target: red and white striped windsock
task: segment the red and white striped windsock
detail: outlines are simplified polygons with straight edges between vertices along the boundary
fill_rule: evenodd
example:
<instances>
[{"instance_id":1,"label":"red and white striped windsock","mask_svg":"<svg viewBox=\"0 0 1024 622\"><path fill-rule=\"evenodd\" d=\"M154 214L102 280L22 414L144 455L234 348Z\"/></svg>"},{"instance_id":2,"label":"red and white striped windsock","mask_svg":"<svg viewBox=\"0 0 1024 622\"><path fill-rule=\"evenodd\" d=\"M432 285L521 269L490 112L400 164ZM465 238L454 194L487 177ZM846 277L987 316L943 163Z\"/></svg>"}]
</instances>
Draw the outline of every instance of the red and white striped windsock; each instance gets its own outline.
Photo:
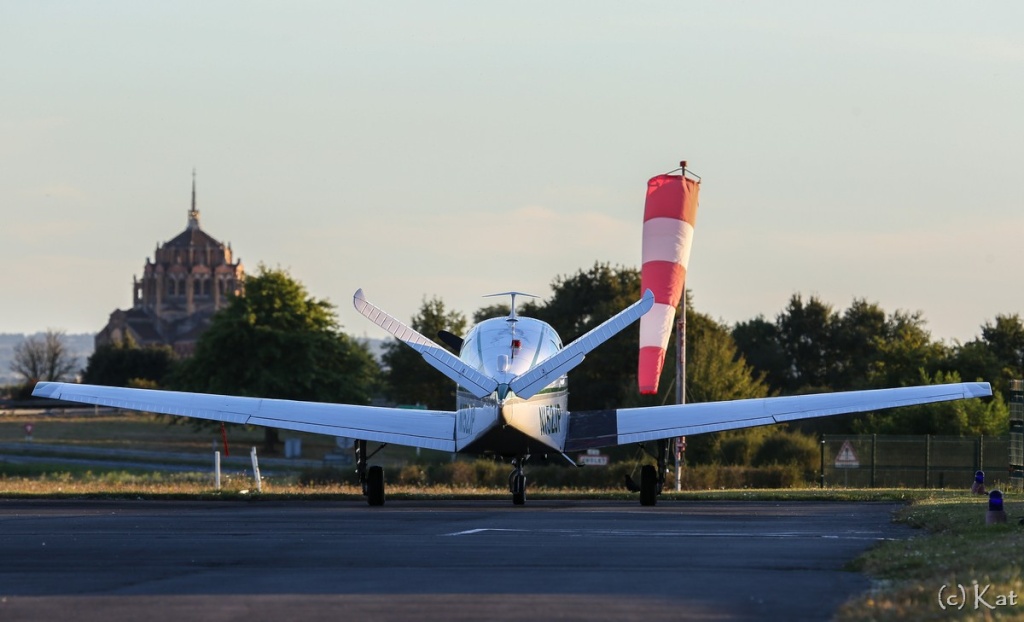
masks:
<instances>
[{"instance_id":1,"label":"red and white striped windsock","mask_svg":"<svg viewBox=\"0 0 1024 622\"><path fill-rule=\"evenodd\" d=\"M651 290L655 297L655 306L640 319L640 344L638 374L639 391L643 394L656 394L675 314L683 292L698 205L699 183L682 175L665 174L652 177L648 183L643 229L641 291Z\"/></svg>"}]
</instances>

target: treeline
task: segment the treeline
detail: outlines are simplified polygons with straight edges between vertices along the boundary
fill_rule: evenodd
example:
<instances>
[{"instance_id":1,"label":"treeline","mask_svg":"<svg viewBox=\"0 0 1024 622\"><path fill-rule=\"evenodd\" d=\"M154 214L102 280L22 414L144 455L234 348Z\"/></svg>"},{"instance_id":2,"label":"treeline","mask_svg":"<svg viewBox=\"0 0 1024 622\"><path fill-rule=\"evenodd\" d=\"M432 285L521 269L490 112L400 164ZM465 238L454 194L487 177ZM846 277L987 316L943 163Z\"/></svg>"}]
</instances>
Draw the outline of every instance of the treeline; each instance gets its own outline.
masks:
<instances>
[{"instance_id":1,"label":"treeline","mask_svg":"<svg viewBox=\"0 0 1024 622\"><path fill-rule=\"evenodd\" d=\"M984 435L1000 435L1007 431L1008 412L1005 396L1011 379L1024 374L1024 325L1018 315L1000 316L981 327L981 337L964 344L933 341L921 313L888 312L873 303L855 299L848 309L837 310L815 297L793 296L786 307L771 320L762 316L730 327L699 311L687 293L687 402L696 402L982 379L994 383L995 399L963 401L817 420L798 428L759 429L695 437L688 442L687 459L700 463L748 464L806 460L815 435L822 432ZM98 349L88 361L83 381L111 385L152 387L292 399L357 403L419 404L434 409L453 409L455 387L424 362L418 354L396 341L387 346L380 366L362 344L341 332L332 304L313 297L285 271L262 268L247 280L247 294L216 315L192 357L177 361L169 348L140 348L128 343ZM640 297L640 270L598 263L588 269L553 279L550 299L525 301L519 313L549 322L568 344ZM675 361L669 356L657 396L639 396L636 386L638 331L627 329L588 355L586 361L570 373L570 409L583 410L672 403L675 399ZM437 297L426 299L409 325L431 338L442 330L463 336L471 322ZM478 308L472 321L509 313L507 304Z\"/></svg>"},{"instance_id":2,"label":"treeline","mask_svg":"<svg viewBox=\"0 0 1024 622\"><path fill-rule=\"evenodd\" d=\"M991 402L967 401L891 411L825 423L838 432L972 435L996 435L1006 433L1010 381L1024 374L1024 325L1019 315L1001 315L981 326L981 336L963 344L935 341L931 337L922 314L899 311L888 313L877 304L856 298L846 310L839 310L813 296L807 301L795 294L773 321L760 317L734 325L731 332L741 355L777 395L892 387L932 383L983 380L992 383L996 396Z\"/></svg>"}]
</instances>

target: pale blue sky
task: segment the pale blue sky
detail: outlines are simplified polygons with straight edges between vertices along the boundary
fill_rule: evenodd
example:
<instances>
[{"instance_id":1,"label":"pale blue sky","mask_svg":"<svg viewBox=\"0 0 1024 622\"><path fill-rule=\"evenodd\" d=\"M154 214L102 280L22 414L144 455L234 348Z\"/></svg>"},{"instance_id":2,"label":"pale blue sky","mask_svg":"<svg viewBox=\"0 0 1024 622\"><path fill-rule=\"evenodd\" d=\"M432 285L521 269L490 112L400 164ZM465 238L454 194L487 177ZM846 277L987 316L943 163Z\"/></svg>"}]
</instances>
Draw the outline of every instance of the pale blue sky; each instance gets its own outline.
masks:
<instances>
[{"instance_id":1,"label":"pale blue sky","mask_svg":"<svg viewBox=\"0 0 1024 622\"><path fill-rule=\"evenodd\" d=\"M0 249L0 332L99 331L112 310L131 305L131 282L155 248L184 229L194 166L204 230L231 244L252 272L259 262L287 268L315 294L335 302L347 332L383 336L350 308L354 289L404 320L434 294L468 315L488 302L479 296L512 288L549 296L551 279L600 262L638 266L645 180L686 160L704 180L688 281L698 309L730 323L762 314L774 318L793 293L817 294L841 309L860 296L891 310L922 310L935 338L969 340L996 314L1024 311L1020 187L1024 117L1024 5L1016 2L563 2L162 2L0 2L0 194L4 234Z\"/></svg>"}]
</instances>

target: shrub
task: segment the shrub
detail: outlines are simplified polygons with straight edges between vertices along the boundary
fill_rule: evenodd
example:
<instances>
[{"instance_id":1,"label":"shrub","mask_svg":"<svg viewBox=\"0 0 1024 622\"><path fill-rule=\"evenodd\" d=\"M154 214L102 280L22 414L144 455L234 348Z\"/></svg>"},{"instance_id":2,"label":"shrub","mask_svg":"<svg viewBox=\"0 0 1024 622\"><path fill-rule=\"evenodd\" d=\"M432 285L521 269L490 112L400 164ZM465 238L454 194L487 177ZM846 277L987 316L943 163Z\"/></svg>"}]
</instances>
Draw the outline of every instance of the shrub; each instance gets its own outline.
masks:
<instances>
[{"instance_id":1,"label":"shrub","mask_svg":"<svg viewBox=\"0 0 1024 622\"><path fill-rule=\"evenodd\" d=\"M759 467L716 465L700 465L682 469L681 488L687 490L734 489L753 488L782 488L805 487L808 482L800 467L793 465L776 465ZM669 488L674 487L674 480Z\"/></svg>"},{"instance_id":2,"label":"shrub","mask_svg":"<svg viewBox=\"0 0 1024 622\"><path fill-rule=\"evenodd\" d=\"M760 439L747 435L738 435L728 438L722 439L719 446L719 452L722 464L729 465L746 465L750 464L758 445Z\"/></svg>"},{"instance_id":3,"label":"shrub","mask_svg":"<svg viewBox=\"0 0 1024 622\"><path fill-rule=\"evenodd\" d=\"M401 485L416 486L424 486L428 484L428 477L426 471L419 465L411 464L403 467L400 472L397 479L397 483Z\"/></svg>"},{"instance_id":4,"label":"shrub","mask_svg":"<svg viewBox=\"0 0 1024 622\"><path fill-rule=\"evenodd\" d=\"M335 485L351 483L352 478L350 473L333 467L314 468L305 469L299 474L298 483L301 486L312 486Z\"/></svg>"},{"instance_id":5,"label":"shrub","mask_svg":"<svg viewBox=\"0 0 1024 622\"><path fill-rule=\"evenodd\" d=\"M762 467L772 465L795 465L806 474L813 474L820 463L820 448L817 442L813 437L796 432L777 430L768 435L758 448L751 462L752 465Z\"/></svg>"}]
</instances>

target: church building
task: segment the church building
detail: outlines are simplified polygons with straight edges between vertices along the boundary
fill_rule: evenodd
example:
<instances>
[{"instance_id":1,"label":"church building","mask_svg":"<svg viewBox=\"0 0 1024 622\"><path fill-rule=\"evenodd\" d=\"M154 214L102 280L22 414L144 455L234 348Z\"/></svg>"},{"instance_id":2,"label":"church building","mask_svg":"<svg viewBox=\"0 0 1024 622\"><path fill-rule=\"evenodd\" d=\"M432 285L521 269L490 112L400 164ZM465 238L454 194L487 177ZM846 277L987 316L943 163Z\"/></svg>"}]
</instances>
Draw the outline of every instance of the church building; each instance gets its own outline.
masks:
<instances>
[{"instance_id":1,"label":"church building","mask_svg":"<svg viewBox=\"0 0 1024 622\"><path fill-rule=\"evenodd\" d=\"M192 198L186 229L168 242L157 246L152 261L147 258L141 279L133 277L133 307L127 310L116 310L111 314L107 325L95 338L96 346L110 344L129 337L140 346L167 344L180 356L190 355L200 334L208 327L214 313L227 306L232 297L244 294L244 268L240 260L234 258L230 244L225 245L201 229L199 212L196 205L195 175L193 171Z\"/></svg>"}]
</instances>

